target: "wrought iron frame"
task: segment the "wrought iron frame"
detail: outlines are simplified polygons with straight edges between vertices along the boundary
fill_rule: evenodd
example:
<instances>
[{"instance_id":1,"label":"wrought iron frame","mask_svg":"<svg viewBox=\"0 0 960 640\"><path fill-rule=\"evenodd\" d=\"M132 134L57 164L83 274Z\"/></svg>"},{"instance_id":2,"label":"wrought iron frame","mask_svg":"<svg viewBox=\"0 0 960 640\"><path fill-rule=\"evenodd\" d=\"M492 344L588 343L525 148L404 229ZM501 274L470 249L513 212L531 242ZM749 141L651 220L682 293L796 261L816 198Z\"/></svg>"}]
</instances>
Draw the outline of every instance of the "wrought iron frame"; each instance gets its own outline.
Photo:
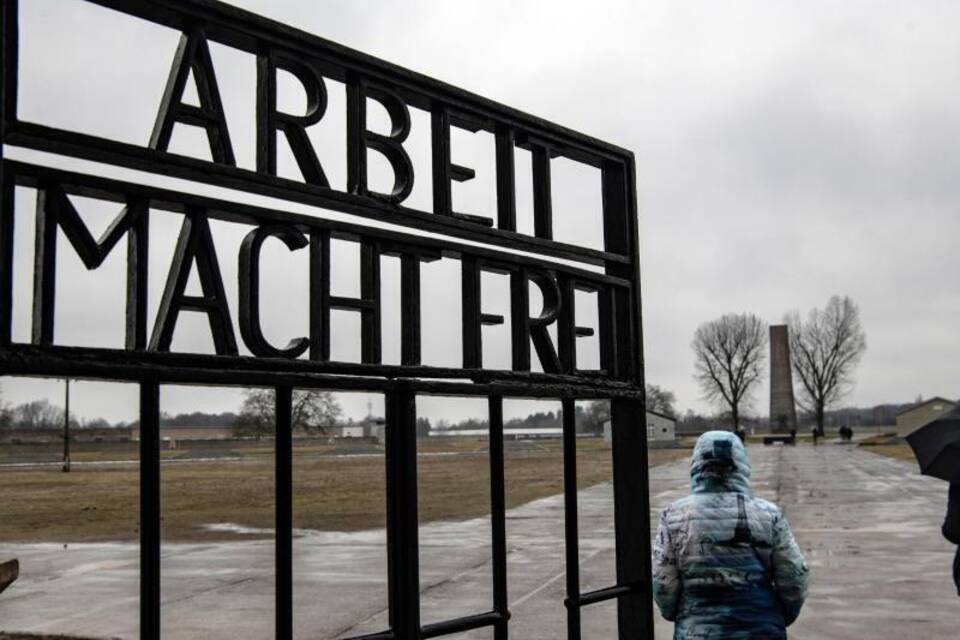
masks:
<instances>
[{"instance_id":1,"label":"wrought iron frame","mask_svg":"<svg viewBox=\"0 0 960 640\"><path fill-rule=\"evenodd\" d=\"M580 639L580 608L616 598L620 639L653 638L650 584L650 543L637 216L632 153L317 37L213 0L84 0L183 32L166 91L180 92L190 60L210 105L220 104L205 42L214 41L258 56L258 170L238 169L216 109L191 109L165 99L148 146L139 146L20 120L17 116L18 56L18 1L2 0L0 136L4 145L17 146L276 197L488 245L484 247L386 230L18 162L0 157L0 375L57 376L136 382L140 390L140 635L144 640L160 638L160 386L166 384L264 386L276 389L276 638L292 638L292 470L291 395L294 387L383 392L386 399L387 541L390 629L363 638L415 640L492 626L496 640L508 638L503 431L503 399L513 397L558 398L562 401L568 638ZM415 399L418 393L486 397L489 405L493 597L491 611L429 625L420 622ZM400 365L381 364L378 255L400 255L403 298L419 300L419 263L443 256L460 259L463 273L463 368L445 368L421 365L419 305L404 305ZM611 398L617 581L612 587L586 593L580 591L576 479L575 400ZM58 227L90 270L96 268L124 235L128 236L125 349L67 347L54 343L55 266ZM310 252L310 334L281 349L267 343L258 327L258 246L270 235ZM602 174L604 250L587 249L553 240L549 160L559 155L599 168ZM497 220L452 211L449 182L471 178L471 170L450 163L450 126L491 132L496 140ZM31 342L12 341L14 187L26 186L38 191ZM348 94L348 191L331 190L300 129L321 118L326 100L323 77L345 82ZM214 251L209 251L209 218L253 225L240 251L240 330L253 356L239 356L229 317L217 317L215 300L224 298ZM509 371L482 368L481 327L504 319L482 312L478 283L482 270L511 275L513 366ZM146 273L150 214L181 214L185 220L153 336L147 336ZM401 205L414 177L400 145L409 127L408 107L428 110L432 117L434 211L419 211ZM365 263L359 300L329 295L329 245L331 238L359 242ZM572 299L578 289L598 292L601 371L580 371L575 362L576 338L590 333L573 322ZM331 308L360 312L367 326L359 364L330 361L328 320ZM180 309L207 312L217 354L170 353L169 335ZM516 231L514 148L530 149L533 159L535 235ZM81 195L124 204L123 212L101 239L93 239L66 196ZM307 88L310 110L306 116L281 115L272 106L276 68L290 70ZM172 125L206 126L215 163L165 152ZM394 168L397 183L389 195L366 188L366 150L382 152ZM306 179L302 183L276 176L276 135L284 132ZM365 130L365 98L380 100L394 122L394 135L385 137ZM187 297L173 276L196 259L206 295ZM537 319L528 317L527 282L537 282L553 310ZM538 336L553 319L558 322L557 350ZM530 339L544 364L545 373L530 372ZM569 265L572 261L603 267L601 273ZM563 259L558 261L529 257L516 250Z\"/></svg>"}]
</instances>

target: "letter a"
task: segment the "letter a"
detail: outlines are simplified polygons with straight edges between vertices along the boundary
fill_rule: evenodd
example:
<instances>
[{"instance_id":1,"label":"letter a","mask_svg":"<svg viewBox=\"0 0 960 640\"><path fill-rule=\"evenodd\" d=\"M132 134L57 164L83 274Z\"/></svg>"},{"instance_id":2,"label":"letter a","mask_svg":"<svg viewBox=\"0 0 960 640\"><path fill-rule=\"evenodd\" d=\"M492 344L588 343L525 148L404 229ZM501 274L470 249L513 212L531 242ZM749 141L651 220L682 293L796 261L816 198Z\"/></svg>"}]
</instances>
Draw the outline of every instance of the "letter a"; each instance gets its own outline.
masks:
<instances>
[{"instance_id":1,"label":"letter a","mask_svg":"<svg viewBox=\"0 0 960 640\"><path fill-rule=\"evenodd\" d=\"M149 345L149 351L169 351L180 310L198 311L207 314L217 355L238 355L238 350L215 250L207 218L203 211L188 209L184 218ZM196 262L202 292L202 296L185 295L185 291L192 266Z\"/></svg>"},{"instance_id":2,"label":"letter a","mask_svg":"<svg viewBox=\"0 0 960 640\"><path fill-rule=\"evenodd\" d=\"M204 127L207 133L213 160L221 164L236 166L212 61L206 39L201 29L197 28L190 33L183 33L173 62L149 144L150 148L166 151L169 145L174 125L178 123ZM183 103L182 96L191 70L195 80L200 103L199 107Z\"/></svg>"}]
</instances>

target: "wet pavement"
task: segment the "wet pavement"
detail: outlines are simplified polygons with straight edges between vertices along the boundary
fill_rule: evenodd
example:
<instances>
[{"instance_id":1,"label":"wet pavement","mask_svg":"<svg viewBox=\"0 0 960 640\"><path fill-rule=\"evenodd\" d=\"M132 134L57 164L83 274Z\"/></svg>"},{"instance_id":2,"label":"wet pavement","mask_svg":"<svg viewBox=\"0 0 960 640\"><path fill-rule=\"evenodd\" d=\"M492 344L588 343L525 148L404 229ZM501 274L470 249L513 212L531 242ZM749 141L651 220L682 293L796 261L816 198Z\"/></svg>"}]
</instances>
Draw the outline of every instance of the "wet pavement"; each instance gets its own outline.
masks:
<instances>
[{"instance_id":1,"label":"wet pavement","mask_svg":"<svg viewBox=\"0 0 960 640\"><path fill-rule=\"evenodd\" d=\"M751 447L756 492L782 505L813 570L813 584L807 606L790 632L791 638L815 640L879 638L957 639L960 605L949 576L953 549L938 533L946 501L946 484L917 475L913 464L885 458L848 446L800 447ZM0 545L0 557L20 557L22 578L0 597L0 630L70 633L101 637L136 638L138 571L136 546L124 544ZM270 638L273 624L272 541L255 541L224 544L172 544L163 546L163 638L168 639ZM336 639L387 628L384 536L382 530L349 534L308 532L294 541L295 637ZM565 638L562 499L557 495L510 511L507 519L512 637L521 640ZM489 610L492 597L488 518L455 523L434 523L421 528L421 618L426 623ZM610 485L600 485L580 492L581 578L583 591L612 585L614 573L612 502ZM686 463L678 462L651 470L652 523L663 505L687 492ZM584 639L616 638L615 606L608 602L583 609ZM657 619L657 638L671 638L671 624ZM455 636L490 640L490 630Z\"/></svg>"}]
</instances>

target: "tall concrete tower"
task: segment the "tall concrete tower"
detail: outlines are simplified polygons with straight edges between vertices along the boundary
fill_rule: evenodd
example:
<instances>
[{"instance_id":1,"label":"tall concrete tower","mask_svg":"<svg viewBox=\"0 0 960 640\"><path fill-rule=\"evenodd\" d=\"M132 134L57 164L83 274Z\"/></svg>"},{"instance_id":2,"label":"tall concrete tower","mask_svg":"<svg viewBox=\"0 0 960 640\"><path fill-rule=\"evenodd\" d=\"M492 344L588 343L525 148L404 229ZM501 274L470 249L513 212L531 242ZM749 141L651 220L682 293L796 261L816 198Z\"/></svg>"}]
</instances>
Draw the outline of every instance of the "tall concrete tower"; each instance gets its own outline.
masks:
<instances>
[{"instance_id":1,"label":"tall concrete tower","mask_svg":"<svg viewBox=\"0 0 960 640\"><path fill-rule=\"evenodd\" d=\"M787 433L797 428L797 422L793 388L788 329L788 325L770 325L770 364L771 368L770 383L770 424L772 433Z\"/></svg>"}]
</instances>

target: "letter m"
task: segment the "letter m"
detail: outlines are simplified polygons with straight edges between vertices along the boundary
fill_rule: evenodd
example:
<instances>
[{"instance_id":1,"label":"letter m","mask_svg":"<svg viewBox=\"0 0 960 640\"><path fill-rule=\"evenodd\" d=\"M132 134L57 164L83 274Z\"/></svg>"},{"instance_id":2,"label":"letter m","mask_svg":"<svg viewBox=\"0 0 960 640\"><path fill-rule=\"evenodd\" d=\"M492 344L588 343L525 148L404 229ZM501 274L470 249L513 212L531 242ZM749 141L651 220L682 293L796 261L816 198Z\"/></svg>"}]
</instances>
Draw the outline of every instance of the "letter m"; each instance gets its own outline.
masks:
<instances>
[{"instance_id":1,"label":"letter m","mask_svg":"<svg viewBox=\"0 0 960 640\"><path fill-rule=\"evenodd\" d=\"M94 239L60 184L43 184L38 188L36 215L33 296L32 343L42 345L54 344L54 328L56 275L57 227L61 229L89 271L98 268L123 236L127 234L126 337L125 344L127 349L143 349L146 341L146 297L148 208L146 199L129 198L123 209L98 241Z\"/></svg>"}]
</instances>

